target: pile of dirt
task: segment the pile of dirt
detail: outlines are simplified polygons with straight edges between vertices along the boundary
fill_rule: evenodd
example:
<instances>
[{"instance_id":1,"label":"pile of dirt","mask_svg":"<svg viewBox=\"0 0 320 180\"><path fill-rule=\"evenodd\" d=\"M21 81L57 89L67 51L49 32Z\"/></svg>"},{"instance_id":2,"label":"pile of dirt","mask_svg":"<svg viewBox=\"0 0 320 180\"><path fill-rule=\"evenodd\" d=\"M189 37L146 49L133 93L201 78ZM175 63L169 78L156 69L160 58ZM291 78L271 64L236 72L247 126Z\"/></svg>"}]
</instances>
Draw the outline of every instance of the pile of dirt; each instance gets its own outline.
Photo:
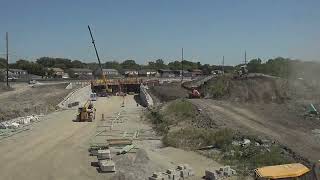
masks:
<instances>
[{"instance_id":1,"label":"pile of dirt","mask_svg":"<svg viewBox=\"0 0 320 180\"><path fill-rule=\"evenodd\" d=\"M288 88L288 84L285 80L278 78L267 77L261 76L256 76L258 77L253 77L245 79L233 79L230 77L219 77L211 80L202 88L202 92L204 93L206 97L215 98L223 100L228 100L238 102L263 103L283 103L289 99Z\"/></svg>"},{"instance_id":2,"label":"pile of dirt","mask_svg":"<svg viewBox=\"0 0 320 180\"><path fill-rule=\"evenodd\" d=\"M120 180L133 179L146 179L153 174L152 173L152 172L161 170L160 168L155 166L150 160L145 150L141 149L140 149L134 154L129 154L117 156L115 156L114 161L116 162L117 168L117 173L111 178L114 179Z\"/></svg>"},{"instance_id":3,"label":"pile of dirt","mask_svg":"<svg viewBox=\"0 0 320 180\"><path fill-rule=\"evenodd\" d=\"M188 90L187 90L180 86L182 85L179 83L164 83L164 84L157 86L150 87L149 91L151 94L151 96L155 96L161 101L168 101L177 99L182 98L184 98L188 96Z\"/></svg>"},{"instance_id":4,"label":"pile of dirt","mask_svg":"<svg viewBox=\"0 0 320 180\"><path fill-rule=\"evenodd\" d=\"M45 85L37 86L33 88L26 88L22 91L13 91L9 94L0 96L0 121L8 120L13 118L35 114L41 114L41 113L45 114L56 110L56 105L63 100L63 99L71 90L64 89L67 84L56 84L54 85Z\"/></svg>"}]
</instances>

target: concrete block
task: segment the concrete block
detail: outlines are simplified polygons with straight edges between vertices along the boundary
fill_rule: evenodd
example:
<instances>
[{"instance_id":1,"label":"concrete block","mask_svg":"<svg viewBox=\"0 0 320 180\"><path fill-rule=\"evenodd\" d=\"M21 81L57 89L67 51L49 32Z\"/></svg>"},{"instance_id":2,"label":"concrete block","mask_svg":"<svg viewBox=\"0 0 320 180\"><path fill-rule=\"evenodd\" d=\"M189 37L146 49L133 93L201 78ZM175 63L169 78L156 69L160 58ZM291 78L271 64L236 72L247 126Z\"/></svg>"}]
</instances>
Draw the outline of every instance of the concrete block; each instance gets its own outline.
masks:
<instances>
[{"instance_id":1,"label":"concrete block","mask_svg":"<svg viewBox=\"0 0 320 180\"><path fill-rule=\"evenodd\" d=\"M208 180L218 180L219 179L219 175L217 174L215 170L205 170L205 179Z\"/></svg>"},{"instance_id":2,"label":"concrete block","mask_svg":"<svg viewBox=\"0 0 320 180\"><path fill-rule=\"evenodd\" d=\"M177 171L170 169L168 169L165 173L169 179L170 180L179 180L180 176L180 173Z\"/></svg>"},{"instance_id":3,"label":"concrete block","mask_svg":"<svg viewBox=\"0 0 320 180\"><path fill-rule=\"evenodd\" d=\"M152 180L168 180L168 178L162 173L158 172L154 172L152 176L147 179Z\"/></svg>"},{"instance_id":4,"label":"concrete block","mask_svg":"<svg viewBox=\"0 0 320 180\"><path fill-rule=\"evenodd\" d=\"M180 164L182 165L178 165L176 169L176 170L180 176L182 178L186 178L194 175L194 173L191 167L187 164Z\"/></svg>"},{"instance_id":5,"label":"concrete block","mask_svg":"<svg viewBox=\"0 0 320 180\"><path fill-rule=\"evenodd\" d=\"M114 172L116 171L115 167L115 163L111 160L100 160L98 161L101 172Z\"/></svg>"},{"instance_id":6,"label":"concrete block","mask_svg":"<svg viewBox=\"0 0 320 180\"><path fill-rule=\"evenodd\" d=\"M97 156L98 160L109 159L111 159L111 153L109 149L101 149L97 151Z\"/></svg>"}]
</instances>

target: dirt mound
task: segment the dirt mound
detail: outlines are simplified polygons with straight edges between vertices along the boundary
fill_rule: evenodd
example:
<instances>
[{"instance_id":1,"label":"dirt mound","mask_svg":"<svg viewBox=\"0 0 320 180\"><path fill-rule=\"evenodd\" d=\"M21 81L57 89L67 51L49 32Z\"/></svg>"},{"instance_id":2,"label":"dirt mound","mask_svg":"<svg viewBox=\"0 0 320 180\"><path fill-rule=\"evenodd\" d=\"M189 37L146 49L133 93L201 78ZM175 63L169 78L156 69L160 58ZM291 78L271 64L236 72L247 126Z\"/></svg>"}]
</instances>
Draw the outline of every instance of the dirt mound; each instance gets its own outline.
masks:
<instances>
[{"instance_id":1,"label":"dirt mound","mask_svg":"<svg viewBox=\"0 0 320 180\"><path fill-rule=\"evenodd\" d=\"M111 178L114 179L123 180L140 179L147 179L152 173L153 172L157 170L160 170L159 167L155 167L150 161L150 160L146 151L142 149L140 149L134 154L128 154L120 156L115 156L114 161L115 159L118 168L118 172Z\"/></svg>"},{"instance_id":2,"label":"dirt mound","mask_svg":"<svg viewBox=\"0 0 320 180\"><path fill-rule=\"evenodd\" d=\"M157 97L160 101L168 101L177 99L182 98L184 98L188 96L188 90L187 90L180 86L182 85L179 83L166 83L158 86L150 87L150 91L152 95Z\"/></svg>"},{"instance_id":3,"label":"dirt mound","mask_svg":"<svg viewBox=\"0 0 320 180\"><path fill-rule=\"evenodd\" d=\"M277 78L264 77L253 77L246 79L233 79L229 77L220 77L212 80L208 82L202 90L208 98L209 97L240 102L263 103L268 103L272 102L277 103L282 103L286 100L289 99L287 81Z\"/></svg>"}]
</instances>

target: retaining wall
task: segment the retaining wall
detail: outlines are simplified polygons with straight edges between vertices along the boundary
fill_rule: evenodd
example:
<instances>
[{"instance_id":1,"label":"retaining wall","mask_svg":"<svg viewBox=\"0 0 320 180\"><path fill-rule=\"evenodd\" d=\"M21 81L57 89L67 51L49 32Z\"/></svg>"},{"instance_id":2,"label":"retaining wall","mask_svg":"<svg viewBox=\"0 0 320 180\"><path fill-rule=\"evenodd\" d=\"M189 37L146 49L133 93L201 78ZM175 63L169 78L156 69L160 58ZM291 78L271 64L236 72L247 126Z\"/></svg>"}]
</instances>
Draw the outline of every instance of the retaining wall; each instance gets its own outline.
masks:
<instances>
[{"instance_id":1,"label":"retaining wall","mask_svg":"<svg viewBox=\"0 0 320 180\"><path fill-rule=\"evenodd\" d=\"M143 106L149 107L154 105L153 100L147 91L148 87L149 86L144 86L142 83L140 86L140 96L141 102Z\"/></svg>"}]
</instances>

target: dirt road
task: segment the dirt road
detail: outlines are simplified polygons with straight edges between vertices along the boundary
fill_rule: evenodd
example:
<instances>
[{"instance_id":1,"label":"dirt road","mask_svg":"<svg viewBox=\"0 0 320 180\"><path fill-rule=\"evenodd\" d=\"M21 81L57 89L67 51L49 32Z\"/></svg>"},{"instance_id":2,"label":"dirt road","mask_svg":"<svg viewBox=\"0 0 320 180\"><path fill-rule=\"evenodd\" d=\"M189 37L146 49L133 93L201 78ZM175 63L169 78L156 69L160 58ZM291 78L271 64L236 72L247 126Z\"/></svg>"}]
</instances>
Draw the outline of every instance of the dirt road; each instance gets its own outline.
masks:
<instances>
[{"instance_id":1,"label":"dirt road","mask_svg":"<svg viewBox=\"0 0 320 180\"><path fill-rule=\"evenodd\" d=\"M111 97L109 98L100 98L95 103L97 110L97 120L91 123L87 122L80 123L71 121L76 117L77 110L66 110L54 112L45 116L42 121L32 126L31 130L23 132L0 141L0 169L1 179L12 180L29 180L40 179L47 180L94 179L112 179L122 177L118 174L110 174L98 173L95 167L91 166L92 162L96 161L95 157L89 156L88 149L91 142L98 129L102 112L106 116L112 116L121 110L122 97ZM164 171L168 168L171 168L180 163L189 163L191 167L194 167L197 175L194 179L200 179L206 167L219 167L220 165L213 161L197 154L193 152L188 152L172 148L162 148L160 140L145 140L135 142L138 148L137 153L132 153L114 158L118 172L125 172L124 176L128 179L137 175L142 179L151 175L153 170L160 171ZM125 123L115 125L116 128L131 132L137 129L142 130L152 130L147 122L143 122L139 117L143 107L137 107L135 102L133 96L127 96L125 103ZM128 163L132 155L140 157L135 157L133 163Z\"/></svg>"},{"instance_id":2,"label":"dirt road","mask_svg":"<svg viewBox=\"0 0 320 180\"><path fill-rule=\"evenodd\" d=\"M320 145L315 137L311 132L312 130L320 127L318 122L305 121L302 116L297 118L296 116L289 113L283 113L287 111L281 111L284 105L267 104L261 105L253 104L239 104L222 101L218 101L206 99L194 99L190 101L203 110L205 110L210 116L212 121L214 121L219 126L232 128L239 131L253 134L260 136L266 136L271 138L290 148L294 151L311 161L317 161L320 157L319 150L320 152Z\"/></svg>"}]
</instances>

